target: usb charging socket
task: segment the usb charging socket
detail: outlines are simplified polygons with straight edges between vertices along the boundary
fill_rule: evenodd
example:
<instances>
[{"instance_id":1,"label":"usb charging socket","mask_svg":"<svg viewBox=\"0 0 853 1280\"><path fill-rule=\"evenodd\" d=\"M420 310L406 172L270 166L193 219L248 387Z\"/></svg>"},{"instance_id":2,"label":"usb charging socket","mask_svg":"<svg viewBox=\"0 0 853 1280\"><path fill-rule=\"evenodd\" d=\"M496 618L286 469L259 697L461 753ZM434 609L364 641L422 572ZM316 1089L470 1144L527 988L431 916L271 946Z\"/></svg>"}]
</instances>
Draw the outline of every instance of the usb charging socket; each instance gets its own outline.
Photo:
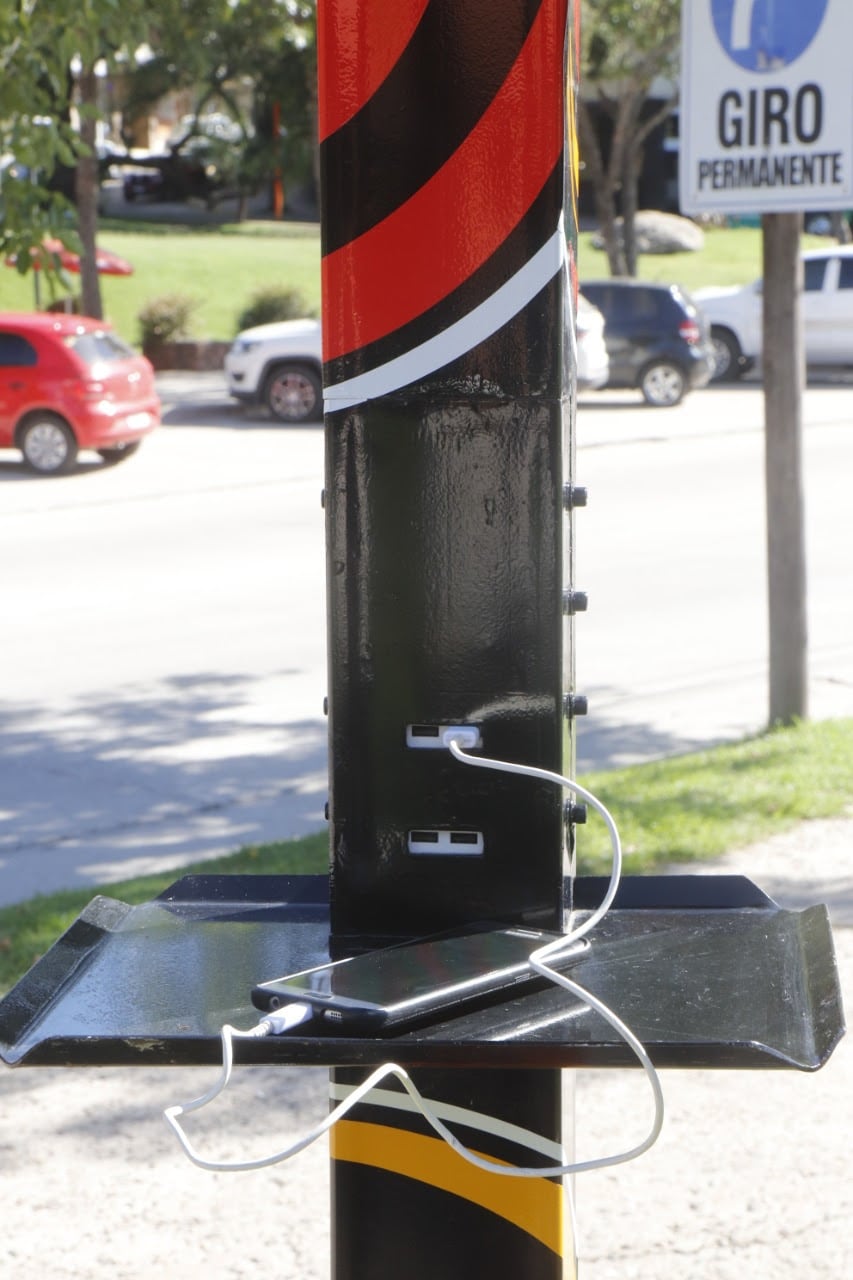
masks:
<instances>
[{"instance_id":1,"label":"usb charging socket","mask_svg":"<svg viewBox=\"0 0 853 1280\"><path fill-rule=\"evenodd\" d=\"M408 852L415 855L440 856L481 856L484 851L484 840L482 832L466 830L428 829L409 830L408 837Z\"/></svg>"},{"instance_id":2,"label":"usb charging socket","mask_svg":"<svg viewBox=\"0 0 853 1280\"><path fill-rule=\"evenodd\" d=\"M475 725L451 724L408 724L406 728L406 746L412 749L447 750L449 738L455 738L464 749L482 746L482 740L479 728Z\"/></svg>"}]
</instances>

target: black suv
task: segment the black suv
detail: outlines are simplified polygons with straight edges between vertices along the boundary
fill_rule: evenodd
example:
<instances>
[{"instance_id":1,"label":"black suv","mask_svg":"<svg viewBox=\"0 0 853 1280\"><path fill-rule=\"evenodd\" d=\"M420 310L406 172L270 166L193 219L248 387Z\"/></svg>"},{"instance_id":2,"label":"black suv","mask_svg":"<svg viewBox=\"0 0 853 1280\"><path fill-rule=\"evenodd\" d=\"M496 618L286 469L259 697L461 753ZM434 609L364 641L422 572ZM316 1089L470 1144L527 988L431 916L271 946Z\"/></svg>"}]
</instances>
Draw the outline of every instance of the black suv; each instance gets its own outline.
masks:
<instances>
[{"instance_id":1,"label":"black suv","mask_svg":"<svg viewBox=\"0 0 853 1280\"><path fill-rule=\"evenodd\" d=\"M673 406L679 403L689 389L707 385L713 369L713 354L706 320L687 293L677 285L652 284L631 279L615 278L603 281L583 282L581 292L603 313L605 321L604 336L610 363L608 386L639 388L648 404L655 406Z\"/></svg>"}]
</instances>

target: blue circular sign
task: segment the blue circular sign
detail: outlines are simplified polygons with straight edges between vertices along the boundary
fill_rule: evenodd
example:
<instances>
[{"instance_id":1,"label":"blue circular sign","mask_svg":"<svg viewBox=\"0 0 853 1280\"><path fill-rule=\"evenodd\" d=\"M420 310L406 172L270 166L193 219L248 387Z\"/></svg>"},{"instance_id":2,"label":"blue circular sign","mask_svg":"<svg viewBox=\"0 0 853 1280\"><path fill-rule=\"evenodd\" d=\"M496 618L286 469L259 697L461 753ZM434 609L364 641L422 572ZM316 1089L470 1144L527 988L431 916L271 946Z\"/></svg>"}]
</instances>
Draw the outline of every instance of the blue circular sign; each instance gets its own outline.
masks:
<instances>
[{"instance_id":1,"label":"blue circular sign","mask_svg":"<svg viewBox=\"0 0 853 1280\"><path fill-rule=\"evenodd\" d=\"M819 32L830 0L711 0L712 17L717 36L727 55L740 66L750 71L767 72L786 67L797 60L805 51Z\"/></svg>"}]
</instances>

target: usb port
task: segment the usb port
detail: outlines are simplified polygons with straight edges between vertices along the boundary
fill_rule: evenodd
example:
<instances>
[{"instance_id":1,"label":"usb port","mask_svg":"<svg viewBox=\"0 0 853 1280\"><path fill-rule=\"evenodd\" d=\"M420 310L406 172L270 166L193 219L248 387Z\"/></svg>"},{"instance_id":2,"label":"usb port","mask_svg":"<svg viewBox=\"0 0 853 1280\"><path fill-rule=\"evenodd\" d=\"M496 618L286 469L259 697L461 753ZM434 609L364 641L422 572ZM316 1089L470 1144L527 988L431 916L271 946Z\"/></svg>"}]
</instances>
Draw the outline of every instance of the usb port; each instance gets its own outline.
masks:
<instances>
[{"instance_id":1,"label":"usb port","mask_svg":"<svg viewBox=\"0 0 853 1280\"><path fill-rule=\"evenodd\" d=\"M438 725L416 725L414 724L407 727L407 745L420 744L423 740L438 739L440 736L440 729Z\"/></svg>"},{"instance_id":2,"label":"usb port","mask_svg":"<svg viewBox=\"0 0 853 1280\"><path fill-rule=\"evenodd\" d=\"M463 740L466 748L482 746L482 740L478 726L457 724L408 724L406 728L406 746L412 749L434 749L447 750L447 737L458 733Z\"/></svg>"},{"instance_id":3,"label":"usb port","mask_svg":"<svg viewBox=\"0 0 853 1280\"><path fill-rule=\"evenodd\" d=\"M408 833L408 852L415 855L452 856L481 856L484 851L484 840L482 832L475 831L430 829L431 830L413 830Z\"/></svg>"}]
</instances>

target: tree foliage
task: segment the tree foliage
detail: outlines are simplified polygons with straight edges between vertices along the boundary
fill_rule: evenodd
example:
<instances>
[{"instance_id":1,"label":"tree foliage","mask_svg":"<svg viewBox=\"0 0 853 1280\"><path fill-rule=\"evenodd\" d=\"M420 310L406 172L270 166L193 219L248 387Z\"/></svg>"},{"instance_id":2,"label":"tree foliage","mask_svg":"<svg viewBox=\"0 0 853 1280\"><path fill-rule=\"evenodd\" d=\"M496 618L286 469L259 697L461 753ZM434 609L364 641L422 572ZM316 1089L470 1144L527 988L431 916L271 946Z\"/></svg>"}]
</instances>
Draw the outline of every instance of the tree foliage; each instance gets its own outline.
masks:
<instances>
[{"instance_id":1,"label":"tree foliage","mask_svg":"<svg viewBox=\"0 0 853 1280\"><path fill-rule=\"evenodd\" d=\"M193 122L212 109L225 110L241 132L242 143L223 145L216 158L233 186L257 184L260 175L285 166L310 172L314 125L314 86L315 0L4 0L0 10L0 157L13 162L0 171L0 255L14 254L20 271L29 271L37 260L52 295L63 282L56 258L43 250L46 237L56 238L80 254L83 307L88 314L101 315L100 288L94 260L99 178L95 144L97 113L97 63L129 73L131 85L130 110L148 107L170 89L187 88L194 94ZM198 128L192 122L178 145L189 142ZM145 46L152 56L138 63L137 53Z\"/></svg>"},{"instance_id":2,"label":"tree foliage","mask_svg":"<svg viewBox=\"0 0 853 1280\"><path fill-rule=\"evenodd\" d=\"M15 158L14 172L7 174L0 188L0 253L15 254L19 270L28 271L36 260L52 292L61 278L57 260L43 249L45 237L54 237L80 253L84 308L89 314L101 315L100 293L95 261L97 165L94 149L95 96L94 67L100 59L113 62L135 46L145 29L144 0L13 0L0 16L0 154ZM80 127L73 127L70 107L76 81L83 87L79 108ZM56 180L63 171L76 176L63 190ZM76 196L76 212L69 197Z\"/></svg>"},{"instance_id":3,"label":"tree foliage","mask_svg":"<svg viewBox=\"0 0 853 1280\"><path fill-rule=\"evenodd\" d=\"M16 255L21 272L31 268L30 249L41 244L45 235L56 235L63 229L64 202L41 184L43 175L52 173L58 161L72 165L77 161L73 138L54 111L55 102L65 96L66 70L50 44L44 49L37 4L17 0L0 11L0 155L5 163L0 178L0 253Z\"/></svg>"},{"instance_id":4,"label":"tree foliage","mask_svg":"<svg viewBox=\"0 0 853 1280\"><path fill-rule=\"evenodd\" d=\"M612 274L636 274L636 254L633 225L645 141L671 110L678 97L674 89L657 109L649 111L650 92L659 77L674 85L678 84L679 64L681 0L582 0L582 51L581 90L578 112L579 139L586 177L593 187L597 216ZM593 101L609 127L608 145L604 145L591 105ZM618 205L623 215L623 235L618 234L616 222Z\"/></svg>"},{"instance_id":5,"label":"tree foliage","mask_svg":"<svg viewBox=\"0 0 853 1280\"><path fill-rule=\"evenodd\" d=\"M316 0L155 0L150 9L149 43L154 56L139 65L131 76L125 114L128 120L149 110L168 90L185 89L193 96L190 121L173 146L177 152L199 134L202 117L213 111L224 111L239 130L240 138L221 148L216 161L226 175L228 187L249 190L276 168L310 173L312 144L314 135L313 116ZM281 123L276 133L274 118Z\"/></svg>"}]
</instances>

